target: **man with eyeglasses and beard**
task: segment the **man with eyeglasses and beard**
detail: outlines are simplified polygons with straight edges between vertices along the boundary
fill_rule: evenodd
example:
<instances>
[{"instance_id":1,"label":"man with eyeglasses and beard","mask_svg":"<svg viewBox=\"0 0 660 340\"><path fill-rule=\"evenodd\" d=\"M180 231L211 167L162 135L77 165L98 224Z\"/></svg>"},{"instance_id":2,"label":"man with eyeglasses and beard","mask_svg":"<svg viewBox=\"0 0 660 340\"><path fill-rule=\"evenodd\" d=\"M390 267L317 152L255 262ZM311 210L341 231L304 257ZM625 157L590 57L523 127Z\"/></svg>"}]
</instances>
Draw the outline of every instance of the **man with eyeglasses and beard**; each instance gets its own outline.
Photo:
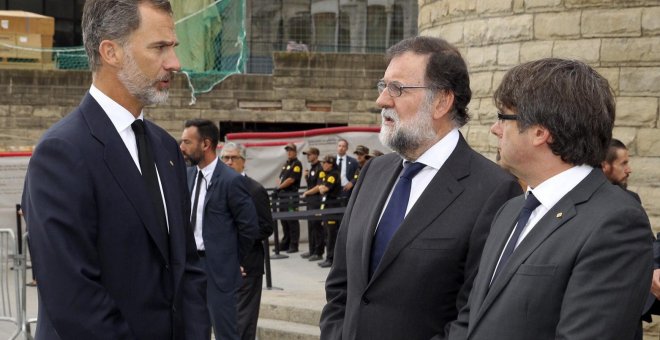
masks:
<instances>
[{"instance_id":1,"label":"man with eyeglasses and beard","mask_svg":"<svg viewBox=\"0 0 660 340\"><path fill-rule=\"evenodd\" d=\"M467 67L458 50L442 39L427 37L415 37L401 41L388 50L386 57L389 64L382 80L378 82L379 97L376 102L382 109L381 142L396 152L372 159L362 169L339 231L332 267L326 282L327 303L323 310L320 323L322 339L443 339L446 333L445 327L456 318L459 309L466 304L492 218L500 206L510 198L520 194L521 188L512 176L470 148L458 129L468 121L467 106L471 97Z\"/></svg>"},{"instance_id":2,"label":"man with eyeglasses and beard","mask_svg":"<svg viewBox=\"0 0 660 340\"><path fill-rule=\"evenodd\" d=\"M256 208L249 192L246 178L219 160L216 154L219 137L219 128L212 122L205 119L186 120L181 139L180 148L185 158L192 165L188 169L188 185L191 195L191 212L190 221L194 234L198 254L208 277L207 288L207 305L216 339L240 339L237 313L238 291L242 283L240 264L251 250L258 235L258 224ZM209 333L204 339L210 339Z\"/></svg>"}]
</instances>

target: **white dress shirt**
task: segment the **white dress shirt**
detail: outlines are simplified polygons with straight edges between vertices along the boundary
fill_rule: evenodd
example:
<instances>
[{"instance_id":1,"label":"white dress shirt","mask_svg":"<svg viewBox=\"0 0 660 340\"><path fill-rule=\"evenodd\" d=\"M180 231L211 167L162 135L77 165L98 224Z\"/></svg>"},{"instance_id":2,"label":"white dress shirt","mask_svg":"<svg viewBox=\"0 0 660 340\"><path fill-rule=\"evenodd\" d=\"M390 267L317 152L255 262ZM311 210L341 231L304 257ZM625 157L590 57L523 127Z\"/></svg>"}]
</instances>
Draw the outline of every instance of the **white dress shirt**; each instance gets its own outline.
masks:
<instances>
[{"instance_id":1,"label":"white dress shirt","mask_svg":"<svg viewBox=\"0 0 660 340\"><path fill-rule=\"evenodd\" d=\"M194 236L197 247L197 249L201 251L205 250L202 232L203 228L204 203L207 190L210 187L212 176L218 161L217 156L211 163L202 169L196 166L196 173L194 181L194 185L191 198L191 212L193 208L197 187L197 174L200 170L202 171L203 179L201 183L197 208L197 212L192 212L196 214L196 219L194 232Z\"/></svg>"},{"instance_id":2,"label":"white dress shirt","mask_svg":"<svg viewBox=\"0 0 660 340\"><path fill-rule=\"evenodd\" d=\"M525 199L531 191L540 203L538 207L532 212L528 221L521 233L516 244L516 249L522 241L531 231L543 216L560 200L569 192L575 188L580 182L586 178L593 169L593 167L586 165L575 166L560 173L544 181L535 188L529 187L525 195ZM493 274L496 272L504 250L507 246L505 244ZM515 226L507 241L507 245L515 229Z\"/></svg>"},{"instance_id":3,"label":"white dress shirt","mask_svg":"<svg viewBox=\"0 0 660 340\"><path fill-rule=\"evenodd\" d=\"M429 184L457 146L459 139L459 134L458 129L452 129L449 133L420 156L416 161L427 165L411 180L411 190L405 216L410 211ZM396 183L396 181L390 192L387 200L383 208L379 222L388 204Z\"/></svg>"},{"instance_id":4,"label":"white dress shirt","mask_svg":"<svg viewBox=\"0 0 660 340\"><path fill-rule=\"evenodd\" d=\"M131 126L136 119L128 110L106 95L93 85L91 85L89 93L98 103L109 118L116 129L126 147L138 170L142 172L139 162L137 144L135 134ZM165 210L165 215L167 227L169 232L169 222L167 214L167 207L160 178L157 167L156 171L158 179L161 196L163 200L163 206ZM141 112L137 119L143 119L143 113Z\"/></svg>"},{"instance_id":5,"label":"white dress shirt","mask_svg":"<svg viewBox=\"0 0 660 340\"><path fill-rule=\"evenodd\" d=\"M336 163L337 165L341 164L340 171L340 179L342 187L346 185L349 181L346 174L347 164L347 159L346 155L342 156L338 155L336 157ZM341 158L341 162L340 164L340 160Z\"/></svg>"}]
</instances>

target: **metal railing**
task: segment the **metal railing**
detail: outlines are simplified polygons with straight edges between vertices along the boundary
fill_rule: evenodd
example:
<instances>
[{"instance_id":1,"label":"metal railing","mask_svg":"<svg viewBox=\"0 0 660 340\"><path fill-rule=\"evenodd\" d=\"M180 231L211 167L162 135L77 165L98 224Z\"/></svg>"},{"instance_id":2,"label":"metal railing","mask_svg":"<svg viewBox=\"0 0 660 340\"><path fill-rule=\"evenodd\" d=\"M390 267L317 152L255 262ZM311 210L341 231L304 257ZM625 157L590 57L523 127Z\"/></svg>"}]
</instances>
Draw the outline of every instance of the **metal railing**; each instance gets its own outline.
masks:
<instances>
[{"instance_id":1,"label":"metal railing","mask_svg":"<svg viewBox=\"0 0 660 340\"><path fill-rule=\"evenodd\" d=\"M17 241L13 230L9 229L0 229L0 321L13 323L16 327L16 330L9 339L18 339L22 335L22 339L30 340L33 339L30 328L30 323L36 322L36 319L28 320L26 309L26 272L27 268L26 264L27 258L25 253L19 251L19 243L23 249L27 249L27 232L24 236L21 241Z\"/></svg>"}]
</instances>

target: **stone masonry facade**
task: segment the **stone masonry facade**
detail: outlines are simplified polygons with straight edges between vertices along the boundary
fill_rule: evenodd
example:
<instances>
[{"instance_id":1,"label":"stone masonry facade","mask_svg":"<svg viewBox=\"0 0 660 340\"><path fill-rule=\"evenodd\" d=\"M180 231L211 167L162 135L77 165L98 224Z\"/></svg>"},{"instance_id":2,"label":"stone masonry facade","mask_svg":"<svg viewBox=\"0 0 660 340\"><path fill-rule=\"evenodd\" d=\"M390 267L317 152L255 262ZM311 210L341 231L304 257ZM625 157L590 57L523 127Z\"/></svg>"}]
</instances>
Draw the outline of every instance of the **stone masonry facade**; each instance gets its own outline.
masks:
<instances>
[{"instance_id":1,"label":"stone masonry facade","mask_svg":"<svg viewBox=\"0 0 660 340\"><path fill-rule=\"evenodd\" d=\"M660 133L658 126L660 87L660 1L624 0L419 0L419 34L443 37L460 48L469 65L473 98L469 108L473 120L462 129L472 147L493 158L498 141L488 132L496 111L491 96L506 70L519 63L550 56L580 59L595 67L609 80L617 98L617 118L614 136L628 144L631 153L633 171L629 188L639 193L655 229L660 231ZM375 103L377 95L375 85L386 67L382 54L337 54L276 52L273 75L233 75L218 85L210 92L198 95L195 105L190 105L190 92L184 75L175 77L168 104L145 109L145 114L178 139L185 119L201 117L217 121L336 123L352 125L379 125L380 119ZM0 150L29 150L45 130L77 106L92 80L89 72L68 71L0 70Z\"/></svg>"},{"instance_id":2,"label":"stone masonry facade","mask_svg":"<svg viewBox=\"0 0 660 340\"><path fill-rule=\"evenodd\" d=\"M517 64L545 57L556 57L582 60L594 67L609 80L617 99L616 125L613 136L622 140L630 148L632 172L628 188L639 193L655 230L660 232L660 132L658 123L660 91L660 1L638 0L420 0L418 24L421 35L442 37L460 48L469 65L473 95L470 107L472 121L463 129L471 145L487 155L496 151L497 139L488 132L496 117L492 94L507 70Z\"/></svg>"}]
</instances>

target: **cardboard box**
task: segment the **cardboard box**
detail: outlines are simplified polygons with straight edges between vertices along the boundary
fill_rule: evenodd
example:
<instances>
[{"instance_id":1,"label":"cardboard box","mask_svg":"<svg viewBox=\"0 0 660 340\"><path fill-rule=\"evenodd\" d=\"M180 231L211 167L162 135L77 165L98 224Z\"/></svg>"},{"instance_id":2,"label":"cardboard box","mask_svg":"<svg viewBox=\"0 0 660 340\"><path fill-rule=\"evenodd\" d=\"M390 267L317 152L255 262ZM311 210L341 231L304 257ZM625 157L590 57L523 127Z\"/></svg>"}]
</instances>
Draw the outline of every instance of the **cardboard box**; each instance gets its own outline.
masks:
<instances>
[{"instance_id":1,"label":"cardboard box","mask_svg":"<svg viewBox=\"0 0 660 340\"><path fill-rule=\"evenodd\" d=\"M36 34L15 34L15 46L17 46L16 51L16 58L27 59L38 59L44 62L50 62L51 56L51 52L44 52L30 49L47 49L52 48L52 36Z\"/></svg>"},{"instance_id":2,"label":"cardboard box","mask_svg":"<svg viewBox=\"0 0 660 340\"><path fill-rule=\"evenodd\" d=\"M0 33L0 58L16 58L16 49L5 45L15 45L15 35L12 33Z\"/></svg>"},{"instance_id":3,"label":"cardboard box","mask_svg":"<svg viewBox=\"0 0 660 340\"><path fill-rule=\"evenodd\" d=\"M54 19L55 18L24 11L12 11L0 10L0 33L21 33L45 35L54 35Z\"/></svg>"}]
</instances>

